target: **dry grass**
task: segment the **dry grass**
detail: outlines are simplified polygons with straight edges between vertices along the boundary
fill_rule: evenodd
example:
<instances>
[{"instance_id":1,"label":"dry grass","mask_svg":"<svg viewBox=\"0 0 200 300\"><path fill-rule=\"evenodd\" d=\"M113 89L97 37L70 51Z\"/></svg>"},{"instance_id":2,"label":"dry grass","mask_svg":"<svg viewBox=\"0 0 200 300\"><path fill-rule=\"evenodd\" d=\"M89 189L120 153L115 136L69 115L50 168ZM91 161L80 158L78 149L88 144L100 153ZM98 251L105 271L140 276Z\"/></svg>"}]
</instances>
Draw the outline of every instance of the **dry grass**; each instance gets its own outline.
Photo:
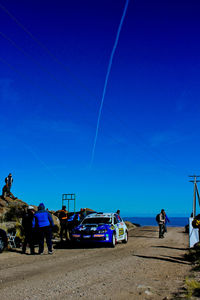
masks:
<instances>
[{"instance_id":1,"label":"dry grass","mask_svg":"<svg viewBox=\"0 0 200 300\"><path fill-rule=\"evenodd\" d=\"M187 289L187 295L186 295L189 300L192 296L196 297L199 297L200 295L200 282L198 282L194 279L192 279L186 278L186 281L185 281Z\"/></svg>"}]
</instances>

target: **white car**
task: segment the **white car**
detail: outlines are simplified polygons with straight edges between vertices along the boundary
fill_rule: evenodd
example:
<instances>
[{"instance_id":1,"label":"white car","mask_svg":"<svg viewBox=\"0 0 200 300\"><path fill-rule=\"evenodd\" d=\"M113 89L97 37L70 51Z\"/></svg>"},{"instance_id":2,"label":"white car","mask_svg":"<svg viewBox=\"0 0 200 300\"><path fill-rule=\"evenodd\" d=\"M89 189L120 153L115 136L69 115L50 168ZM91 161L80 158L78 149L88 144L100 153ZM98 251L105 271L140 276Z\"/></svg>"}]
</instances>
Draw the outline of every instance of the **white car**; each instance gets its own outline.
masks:
<instances>
[{"instance_id":1,"label":"white car","mask_svg":"<svg viewBox=\"0 0 200 300\"><path fill-rule=\"evenodd\" d=\"M128 229L126 225L119 215L115 213L92 213L85 217L79 226L75 227L72 231L72 239L79 242L87 242L108 243L114 248L117 242L121 241L126 244L128 240Z\"/></svg>"}]
</instances>

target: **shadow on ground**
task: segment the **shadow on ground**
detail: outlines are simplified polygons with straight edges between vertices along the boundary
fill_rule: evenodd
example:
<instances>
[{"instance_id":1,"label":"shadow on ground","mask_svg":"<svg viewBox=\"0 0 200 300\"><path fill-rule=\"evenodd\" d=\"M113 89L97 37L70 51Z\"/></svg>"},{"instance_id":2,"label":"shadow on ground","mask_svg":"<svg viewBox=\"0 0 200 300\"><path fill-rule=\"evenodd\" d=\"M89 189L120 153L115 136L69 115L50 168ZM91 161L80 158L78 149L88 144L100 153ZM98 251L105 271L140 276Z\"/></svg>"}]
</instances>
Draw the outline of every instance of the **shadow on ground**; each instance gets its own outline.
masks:
<instances>
[{"instance_id":1,"label":"shadow on ground","mask_svg":"<svg viewBox=\"0 0 200 300\"><path fill-rule=\"evenodd\" d=\"M147 229L143 229L141 230L140 229L140 233L142 231L151 232L158 232L158 230L154 230L150 229L149 230Z\"/></svg>"},{"instance_id":2,"label":"shadow on ground","mask_svg":"<svg viewBox=\"0 0 200 300\"><path fill-rule=\"evenodd\" d=\"M188 262L180 261L180 259L176 257L175 258L173 257L169 258L165 257L166 258L162 257L155 257L151 256L137 255L134 254L132 255L140 258L150 259L164 261L175 263L182 264L189 264Z\"/></svg>"},{"instance_id":3,"label":"shadow on ground","mask_svg":"<svg viewBox=\"0 0 200 300\"><path fill-rule=\"evenodd\" d=\"M128 237L130 238L128 239L133 238L146 238L153 239L157 239L157 237L150 236L146 236L140 235L142 236L138 235L132 235Z\"/></svg>"},{"instance_id":4,"label":"shadow on ground","mask_svg":"<svg viewBox=\"0 0 200 300\"><path fill-rule=\"evenodd\" d=\"M150 247L157 248L164 248L168 249L181 250L186 251L190 249L186 248L180 248L165 246L152 246Z\"/></svg>"},{"instance_id":5,"label":"shadow on ground","mask_svg":"<svg viewBox=\"0 0 200 300\"><path fill-rule=\"evenodd\" d=\"M111 247L111 246L104 243L99 244L97 243L79 243L74 242L70 241L66 241L60 242L61 241L54 243L53 249L83 249L102 248L106 248Z\"/></svg>"}]
</instances>

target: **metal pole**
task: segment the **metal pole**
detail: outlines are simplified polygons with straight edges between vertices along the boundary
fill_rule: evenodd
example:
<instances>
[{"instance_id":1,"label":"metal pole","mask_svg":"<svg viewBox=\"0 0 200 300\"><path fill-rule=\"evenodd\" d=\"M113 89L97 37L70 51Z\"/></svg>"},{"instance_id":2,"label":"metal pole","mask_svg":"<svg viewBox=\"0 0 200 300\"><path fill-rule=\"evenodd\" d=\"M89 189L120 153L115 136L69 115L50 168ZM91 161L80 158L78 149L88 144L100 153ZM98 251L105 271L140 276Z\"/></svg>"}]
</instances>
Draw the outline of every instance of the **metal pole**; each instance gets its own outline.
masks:
<instances>
[{"instance_id":1,"label":"metal pole","mask_svg":"<svg viewBox=\"0 0 200 300\"><path fill-rule=\"evenodd\" d=\"M197 216L196 215L196 177L194 177L194 188L193 203L193 217Z\"/></svg>"},{"instance_id":2,"label":"metal pole","mask_svg":"<svg viewBox=\"0 0 200 300\"><path fill-rule=\"evenodd\" d=\"M199 177L200 177L200 175L189 175L189 177L194 178L194 180L190 180L190 182L194 183L194 187L193 198L193 217L197 216L196 215L196 193L197 195L199 200L199 204L200 202L199 195L197 186L197 182L200 182L200 181L196 179Z\"/></svg>"}]
</instances>

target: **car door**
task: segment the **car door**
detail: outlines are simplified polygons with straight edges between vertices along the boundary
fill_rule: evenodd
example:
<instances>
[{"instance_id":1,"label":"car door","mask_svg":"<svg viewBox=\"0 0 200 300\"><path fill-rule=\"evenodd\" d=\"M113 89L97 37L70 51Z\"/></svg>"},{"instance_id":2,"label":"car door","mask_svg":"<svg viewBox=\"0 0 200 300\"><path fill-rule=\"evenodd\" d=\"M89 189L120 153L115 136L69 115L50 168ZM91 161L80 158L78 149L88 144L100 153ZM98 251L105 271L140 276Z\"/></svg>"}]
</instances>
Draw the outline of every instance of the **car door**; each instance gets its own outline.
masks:
<instances>
[{"instance_id":1,"label":"car door","mask_svg":"<svg viewBox=\"0 0 200 300\"><path fill-rule=\"evenodd\" d=\"M123 222L118 214L114 214L116 215L114 216L116 220L117 229L118 233L118 240L123 240L124 236L124 229Z\"/></svg>"},{"instance_id":2,"label":"car door","mask_svg":"<svg viewBox=\"0 0 200 300\"><path fill-rule=\"evenodd\" d=\"M114 220L114 225L116 233L116 238L118 242L119 239L119 227L118 220L115 214L113 218Z\"/></svg>"}]
</instances>

